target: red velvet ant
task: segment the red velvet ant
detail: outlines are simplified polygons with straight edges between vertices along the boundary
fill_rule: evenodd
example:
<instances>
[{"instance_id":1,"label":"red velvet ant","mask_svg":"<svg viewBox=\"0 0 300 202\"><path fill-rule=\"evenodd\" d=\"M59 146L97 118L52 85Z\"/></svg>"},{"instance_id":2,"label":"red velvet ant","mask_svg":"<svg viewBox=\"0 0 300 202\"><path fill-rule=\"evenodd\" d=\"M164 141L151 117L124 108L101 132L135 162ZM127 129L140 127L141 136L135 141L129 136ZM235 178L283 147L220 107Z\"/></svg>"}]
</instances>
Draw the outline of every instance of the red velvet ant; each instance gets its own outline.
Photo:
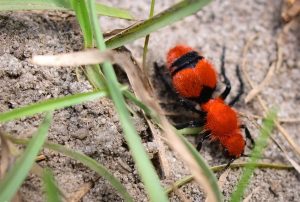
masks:
<instances>
[{"instance_id":1,"label":"red velvet ant","mask_svg":"<svg viewBox=\"0 0 300 202\"><path fill-rule=\"evenodd\" d=\"M197 52L188 46L178 45L170 50L167 55L167 68L170 72L172 77L172 83L179 95L190 100L195 101L200 105L201 111L197 111L201 116L201 120L194 121L187 123L177 125L178 129L190 126L203 126L204 130L200 135L197 142L197 149L200 150L202 146L202 142L207 139L214 141L217 141L224 147L227 154L231 159L227 166L237 158L243 155L245 144L246 144L240 129L244 127L246 136L254 145L254 141L251 136L249 131L245 125L241 125L236 111L231 107L239 98L243 92L243 82L237 65L236 71L240 84L239 94L227 104L224 101L230 92L231 86L229 79L226 77L224 64L225 56L225 47L223 48L221 60L221 74L223 77L226 88L220 96L216 98L212 98L212 94L216 88L217 80L216 72L212 64Z\"/></svg>"}]
</instances>

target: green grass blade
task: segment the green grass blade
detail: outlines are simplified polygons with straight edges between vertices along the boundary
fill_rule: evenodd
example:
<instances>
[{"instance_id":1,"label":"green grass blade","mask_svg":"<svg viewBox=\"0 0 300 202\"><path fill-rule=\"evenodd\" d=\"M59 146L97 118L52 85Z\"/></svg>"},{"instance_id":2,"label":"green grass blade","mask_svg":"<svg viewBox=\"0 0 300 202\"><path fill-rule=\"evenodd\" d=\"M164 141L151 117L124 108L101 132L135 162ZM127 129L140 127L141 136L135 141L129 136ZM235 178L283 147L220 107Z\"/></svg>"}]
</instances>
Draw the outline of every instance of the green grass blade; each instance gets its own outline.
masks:
<instances>
[{"instance_id":1,"label":"green grass blade","mask_svg":"<svg viewBox=\"0 0 300 202\"><path fill-rule=\"evenodd\" d=\"M116 48L126 44L137 39L145 36L159 29L177 21L196 12L210 2L212 0L185 0L179 3L160 13L149 19L135 25L121 32L115 36L106 41L107 48Z\"/></svg>"},{"instance_id":2,"label":"green grass blade","mask_svg":"<svg viewBox=\"0 0 300 202\"><path fill-rule=\"evenodd\" d=\"M79 152L74 151L70 149L68 149L61 145L57 144L49 143L45 143L45 147L53 150L68 156L72 158L77 160L96 172L110 182L115 189L117 190L120 195L122 195L126 202L127 201L133 201L133 200L130 195L125 188L118 179L113 176L105 167L93 159Z\"/></svg>"},{"instance_id":3,"label":"green grass blade","mask_svg":"<svg viewBox=\"0 0 300 202\"><path fill-rule=\"evenodd\" d=\"M83 0L79 2L76 0L72 0L72 5L75 11L77 19L80 25L84 38L84 47L87 48L94 48L93 32L87 7L85 1ZM95 64L96 65L87 65L85 69L85 73L88 79L92 86L96 89L102 89L106 88L105 79L99 65Z\"/></svg>"},{"instance_id":4,"label":"green grass blade","mask_svg":"<svg viewBox=\"0 0 300 202\"><path fill-rule=\"evenodd\" d=\"M9 121L19 118L25 117L27 116L31 116L37 113L42 113L42 112L54 110L82 103L82 102L94 100L108 95L106 91L96 91L94 92L83 93L72 95L66 96L59 98L51 99L43 101L12 110L0 114L0 122Z\"/></svg>"},{"instance_id":5,"label":"green grass blade","mask_svg":"<svg viewBox=\"0 0 300 202\"><path fill-rule=\"evenodd\" d=\"M69 1L70 0L1 0L0 5L0 11L8 11L27 10L63 10L70 9L71 7Z\"/></svg>"},{"instance_id":6,"label":"green grass blade","mask_svg":"<svg viewBox=\"0 0 300 202\"><path fill-rule=\"evenodd\" d=\"M188 183L194 179L195 178L191 175L179 179L170 186L165 189L166 193L168 194L180 187ZM279 164L263 163L263 162L257 164L257 167L262 168L266 168L282 170L291 170L295 167L283 164ZM230 164L229 168L235 168L244 167L250 164L248 163L240 162L242 163L234 163ZM224 164L222 165L214 166L210 168L213 172L215 172L222 171L227 165L228 164Z\"/></svg>"},{"instance_id":7,"label":"green grass blade","mask_svg":"<svg viewBox=\"0 0 300 202\"><path fill-rule=\"evenodd\" d=\"M179 134L184 135L182 136L191 135L199 135L200 133L203 129L204 128L198 127L195 127L191 128L185 128L177 130Z\"/></svg>"},{"instance_id":8,"label":"green grass blade","mask_svg":"<svg viewBox=\"0 0 300 202\"><path fill-rule=\"evenodd\" d=\"M44 169L43 176L42 176L44 187L45 192L47 201L50 202L59 202L63 201L61 199L60 192L55 181L53 174L50 169Z\"/></svg>"},{"instance_id":9,"label":"green grass blade","mask_svg":"<svg viewBox=\"0 0 300 202\"><path fill-rule=\"evenodd\" d=\"M146 68L147 57L148 45L150 39L150 35L147 35L145 38L143 52L142 67L145 73L146 72L149 71ZM150 9L149 18L153 17L154 14L155 0L151 0L151 5Z\"/></svg>"},{"instance_id":10,"label":"green grass blade","mask_svg":"<svg viewBox=\"0 0 300 202\"><path fill-rule=\"evenodd\" d=\"M123 98L121 93L115 91L119 91L116 87L117 82L115 82L113 87L107 87L111 88L110 93L115 105L119 115L121 124L125 135L125 138L131 151L134 160L137 166L140 175L142 180L145 185L145 188L149 195L151 201L168 201L162 188L160 184L159 178L155 172L154 168L149 159L142 144L141 138L138 135L135 129L131 120ZM107 75L113 75L114 73L112 68L110 69L105 68L104 73ZM114 80L117 78L113 78Z\"/></svg>"},{"instance_id":11,"label":"green grass blade","mask_svg":"<svg viewBox=\"0 0 300 202\"><path fill-rule=\"evenodd\" d=\"M47 137L47 133L51 123L52 117L51 113L47 113L46 117L38 129L37 133L33 137L30 141L26 149L23 154L16 162L12 169L6 174L4 178L0 183L0 201L10 201L21 185L25 179L29 172L33 164L38 153L41 149Z\"/></svg>"},{"instance_id":12,"label":"green grass blade","mask_svg":"<svg viewBox=\"0 0 300 202\"><path fill-rule=\"evenodd\" d=\"M95 65L87 65L85 68L85 74L88 79L90 83L94 88L99 90L106 89L105 77L104 76L100 69L99 65L97 64Z\"/></svg>"},{"instance_id":13,"label":"green grass blade","mask_svg":"<svg viewBox=\"0 0 300 202\"><path fill-rule=\"evenodd\" d=\"M98 3L96 3L96 10L97 14L107 16L118 18L131 20L133 17L130 12L126 10L113 7L111 7Z\"/></svg>"},{"instance_id":14,"label":"green grass blade","mask_svg":"<svg viewBox=\"0 0 300 202\"><path fill-rule=\"evenodd\" d=\"M150 108L137 98L134 94L127 90L125 90L124 92L123 90L123 95L128 99L130 100L137 106L141 109L143 110L147 117L149 117L157 123L159 123L159 120L156 112Z\"/></svg>"},{"instance_id":15,"label":"green grass blade","mask_svg":"<svg viewBox=\"0 0 300 202\"><path fill-rule=\"evenodd\" d=\"M88 11L85 2L85 0L79 0L81 1L75 0L71 0L71 4L73 9L74 9L76 16L77 19L83 33L84 41L84 47L86 48L90 48L94 47L93 40L93 35L92 28L90 23Z\"/></svg>"},{"instance_id":16,"label":"green grass blade","mask_svg":"<svg viewBox=\"0 0 300 202\"><path fill-rule=\"evenodd\" d=\"M104 66L103 71L105 74L107 81L107 86L109 90L110 95L115 105L117 111L119 115L121 124L125 135L126 140L132 153L133 157L142 180L145 185L145 188L149 195L150 201L168 201L167 197L160 183L159 179L151 162L142 144L141 139L138 135L135 129L125 104L124 98L122 95L122 93L118 87L119 85L114 71L111 64L106 62L102 65ZM99 25L94 6L95 0L89 0L88 3L91 19L93 26L96 39L96 44L100 51L105 51L106 47Z\"/></svg>"},{"instance_id":17,"label":"green grass blade","mask_svg":"<svg viewBox=\"0 0 300 202\"><path fill-rule=\"evenodd\" d=\"M28 10L71 10L73 9L71 5L70 0L1 0L0 3L0 11L9 11ZM104 5L100 3L96 3L96 8L97 14L107 16L118 18L127 19L133 19L133 17L130 12L124 9L121 9Z\"/></svg>"},{"instance_id":18,"label":"green grass blade","mask_svg":"<svg viewBox=\"0 0 300 202\"><path fill-rule=\"evenodd\" d=\"M203 158L200 154L191 143L186 140L182 135L179 135L180 139L182 140L193 156L199 166L200 168L201 166L201 170L209 183L214 193L215 197L219 202L223 201L223 196L217 182L217 180L214 174Z\"/></svg>"},{"instance_id":19,"label":"green grass blade","mask_svg":"<svg viewBox=\"0 0 300 202\"><path fill-rule=\"evenodd\" d=\"M45 148L50 149L59 153L63 154L80 162L91 169L92 170L96 172L101 176L110 182L111 184L118 192L123 197L125 201L133 201L132 197L129 194L126 189L117 178L116 178L102 165L93 159L81 153L65 147L61 145L53 143L46 142L44 145ZM6 135L5 137L6 137L16 144L25 144L25 145L29 142L27 139L17 138L10 136Z\"/></svg>"},{"instance_id":20,"label":"green grass blade","mask_svg":"<svg viewBox=\"0 0 300 202\"><path fill-rule=\"evenodd\" d=\"M267 142L274 126L274 124L276 117L276 113L275 111L271 109L267 114L265 119L263 122L262 127L260 131L260 134L257 140L254 148L250 156L249 165L246 166L239 182L237 185L235 190L231 196L231 202L236 202L240 201L243 196L245 190L248 185L255 168L257 167L257 162L260 157L261 157L263 149L267 146Z\"/></svg>"}]
</instances>

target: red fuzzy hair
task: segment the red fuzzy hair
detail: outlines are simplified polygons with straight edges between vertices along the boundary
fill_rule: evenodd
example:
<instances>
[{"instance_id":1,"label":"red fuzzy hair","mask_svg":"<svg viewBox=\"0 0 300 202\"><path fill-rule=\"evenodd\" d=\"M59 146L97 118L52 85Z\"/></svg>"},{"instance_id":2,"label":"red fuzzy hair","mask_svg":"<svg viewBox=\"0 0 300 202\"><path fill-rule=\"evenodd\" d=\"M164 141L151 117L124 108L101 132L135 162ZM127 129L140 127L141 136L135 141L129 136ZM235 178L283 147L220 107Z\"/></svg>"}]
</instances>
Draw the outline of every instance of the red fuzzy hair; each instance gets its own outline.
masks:
<instances>
[{"instance_id":1,"label":"red fuzzy hair","mask_svg":"<svg viewBox=\"0 0 300 202\"><path fill-rule=\"evenodd\" d=\"M173 76L172 81L174 87L178 93L182 96L186 98L196 98L200 96L204 85L212 89L215 89L217 81L217 75L213 65L207 60L202 58L194 65L189 68L182 69ZM175 61L184 55L190 52L195 51L191 47L184 45L178 45L171 49L170 49L167 55L167 67L170 71L170 68Z\"/></svg>"},{"instance_id":2,"label":"red fuzzy hair","mask_svg":"<svg viewBox=\"0 0 300 202\"><path fill-rule=\"evenodd\" d=\"M214 141L219 141L228 151L229 155L233 156L238 157L242 154L244 150L245 142L241 134L239 127L239 120L236 112L221 99L217 97L216 99L212 99L207 102L201 105L203 111L207 112L206 119L205 129L211 132L211 139Z\"/></svg>"},{"instance_id":3,"label":"red fuzzy hair","mask_svg":"<svg viewBox=\"0 0 300 202\"><path fill-rule=\"evenodd\" d=\"M220 138L220 142L226 149L229 155L229 156L233 156L237 158L241 156L241 155L244 151L245 144L246 144L244 139L239 130L236 130L235 132L230 135L232 136L225 136L222 138Z\"/></svg>"},{"instance_id":4,"label":"red fuzzy hair","mask_svg":"<svg viewBox=\"0 0 300 202\"><path fill-rule=\"evenodd\" d=\"M167 68L169 68L175 60L176 60L183 55L191 51L192 51L194 50L190 47L185 45L178 45L174 47L175 48L170 49L168 53L167 54Z\"/></svg>"},{"instance_id":5,"label":"red fuzzy hair","mask_svg":"<svg viewBox=\"0 0 300 202\"><path fill-rule=\"evenodd\" d=\"M174 75L172 79L173 85L177 92L182 96L188 98L198 97L201 93L203 86L205 86L209 87L213 89L216 87L217 79L217 75L211 63L206 60L207 59L202 59L196 64L195 68L189 68L182 70L175 75Z\"/></svg>"}]
</instances>

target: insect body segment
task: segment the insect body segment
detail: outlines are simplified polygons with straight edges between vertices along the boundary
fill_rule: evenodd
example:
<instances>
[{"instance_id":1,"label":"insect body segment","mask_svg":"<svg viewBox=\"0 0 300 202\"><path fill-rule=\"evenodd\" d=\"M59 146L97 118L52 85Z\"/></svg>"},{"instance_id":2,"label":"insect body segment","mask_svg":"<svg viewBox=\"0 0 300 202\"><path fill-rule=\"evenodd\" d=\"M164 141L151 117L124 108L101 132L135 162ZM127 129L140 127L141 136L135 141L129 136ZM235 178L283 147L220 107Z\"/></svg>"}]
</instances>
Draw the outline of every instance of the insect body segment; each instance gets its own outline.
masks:
<instances>
[{"instance_id":1,"label":"insect body segment","mask_svg":"<svg viewBox=\"0 0 300 202\"><path fill-rule=\"evenodd\" d=\"M180 71L184 69L190 68L194 68L197 63L204 58L198 54L199 53L195 51L191 51L181 56L171 64L170 69L172 77L173 76Z\"/></svg>"},{"instance_id":2,"label":"insect body segment","mask_svg":"<svg viewBox=\"0 0 300 202\"><path fill-rule=\"evenodd\" d=\"M208 101L211 97L216 87L217 79L217 75L215 70L212 64L197 52L191 48L187 46L182 45L178 45L170 50L167 55L167 67L171 73L172 79L172 83L177 92L183 97L197 102L198 103L203 103Z\"/></svg>"},{"instance_id":3,"label":"insect body segment","mask_svg":"<svg viewBox=\"0 0 300 202\"><path fill-rule=\"evenodd\" d=\"M226 149L229 156L238 157L244 152L245 142L241 134L239 120L237 114L231 107L224 103L224 99L216 98L208 101L208 102L201 105L201 109L206 113L206 122L204 126L205 130L210 132L211 136L211 140L215 141L219 141Z\"/></svg>"}]
</instances>

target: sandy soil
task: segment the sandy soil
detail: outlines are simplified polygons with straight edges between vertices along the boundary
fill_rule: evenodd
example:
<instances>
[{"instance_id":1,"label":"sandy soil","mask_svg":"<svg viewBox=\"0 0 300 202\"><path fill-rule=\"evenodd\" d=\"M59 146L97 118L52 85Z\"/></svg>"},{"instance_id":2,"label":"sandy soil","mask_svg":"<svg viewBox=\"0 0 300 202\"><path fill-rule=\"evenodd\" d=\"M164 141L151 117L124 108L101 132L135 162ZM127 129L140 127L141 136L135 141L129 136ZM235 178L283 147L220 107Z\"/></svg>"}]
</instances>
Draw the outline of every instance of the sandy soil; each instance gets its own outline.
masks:
<instances>
[{"instance_id":1,"label":"sandy soil","mask_svg":"<svg viewBox=\"0 0 300 202\"><path fill-rule=\"evenodd\" d=\"M159 31L151 35L149 50L148 63L151 70L154 61L164 61L164 57L168 49L178 43L184 43L199 49L215 64L218 70L222 46L227 45L226 67L235 92L238 85L234 72L235 64L241 64L243 47L248 39L257 33L258 37L248 54L248 69L251 79L256 83L261 82L269 68L269 64L276 59L276 41L283 27L280 17L281 1L225 1L217 0L198 13ZM0 13L0 110L5 111L37 101L87 91L92 88L87 81L77 80L74 68L61 68L39 67L29 64L28 59L34 54L58 53L81 50L82 46L82 38L74 16L60 17L59 13L44 13L34 14L24 12L20 13ZM48 139L81 151L102 163L122 182L137 201L148 201L123 136L118 117L110 100L105 98L100 100L56 111ZM286 34L283 49L283 63L278 72L261 94L270 107L274 105L280 108L279 116L285 118L299 118L300 106L300 67L299 34L299 25ZM54 171L56 179L66 195L70 196L85 183L90 182L94 185L81 201L120 201L121 199L111 186L107 182L79 163L56 153L44 149L43 154L48 158L39 165L50 167ZM300 186L299 175L294 171L263 169L256 169L246 194L250 194L257 188L250 201L300 201ZM29 118L4 124L2 128L13 135L22 137L29 136L37 127L42 119L39 115ZM254 137L259 133L256 124L262 121L251 118L251 114L262 115L262 109L256 100L247 104L243 102L244 96L236 108L250 116L241 120L248 125ZM151 157L155 156L158 147L153 143L151 134L139 110L134 108L137 113L133 116L133 120ZM21 189L21 194L24 201L43 201L40 181L35 175L30 175ZM137 18L144 19L148 17L149 2L142 1L128 2L115 0L111 1L106 0L108 4L130 9ZM173 172L170 178L161 180L166 186L189 173L185 165L168 150L168 159ZM205 145L201 152L210 165L217 165L227 161L216 145ZM186 198L196 202L204 200L203 192L192 182L181 188ZM223 187L225 198L230 195L241 173L241 169L232 169L229 174ZM108 31L130 25L127 21L103 17L101 21L102 29ZM270 143L265 153L268 161L289 163L274 144ZM299 145L299 123L287 123L283 126ZM142 38L128 45L137 59L141 59L143 43ZM168 94L164 92L164 88L159 88L158 94L167 104L170 113L179 107L169 103L173 102ZM157 2L156 11L159 12L175 2L169 0ZM273 135L281 144L287 146L286 142L276 130ZM152 79L157 86L161 81L154 74ZM171 201L180 201L177 195L171 194ZM289 148L289 155L299 162ZM246 93L251 89L247 84Z\"/></svg>"}]
</instances>

